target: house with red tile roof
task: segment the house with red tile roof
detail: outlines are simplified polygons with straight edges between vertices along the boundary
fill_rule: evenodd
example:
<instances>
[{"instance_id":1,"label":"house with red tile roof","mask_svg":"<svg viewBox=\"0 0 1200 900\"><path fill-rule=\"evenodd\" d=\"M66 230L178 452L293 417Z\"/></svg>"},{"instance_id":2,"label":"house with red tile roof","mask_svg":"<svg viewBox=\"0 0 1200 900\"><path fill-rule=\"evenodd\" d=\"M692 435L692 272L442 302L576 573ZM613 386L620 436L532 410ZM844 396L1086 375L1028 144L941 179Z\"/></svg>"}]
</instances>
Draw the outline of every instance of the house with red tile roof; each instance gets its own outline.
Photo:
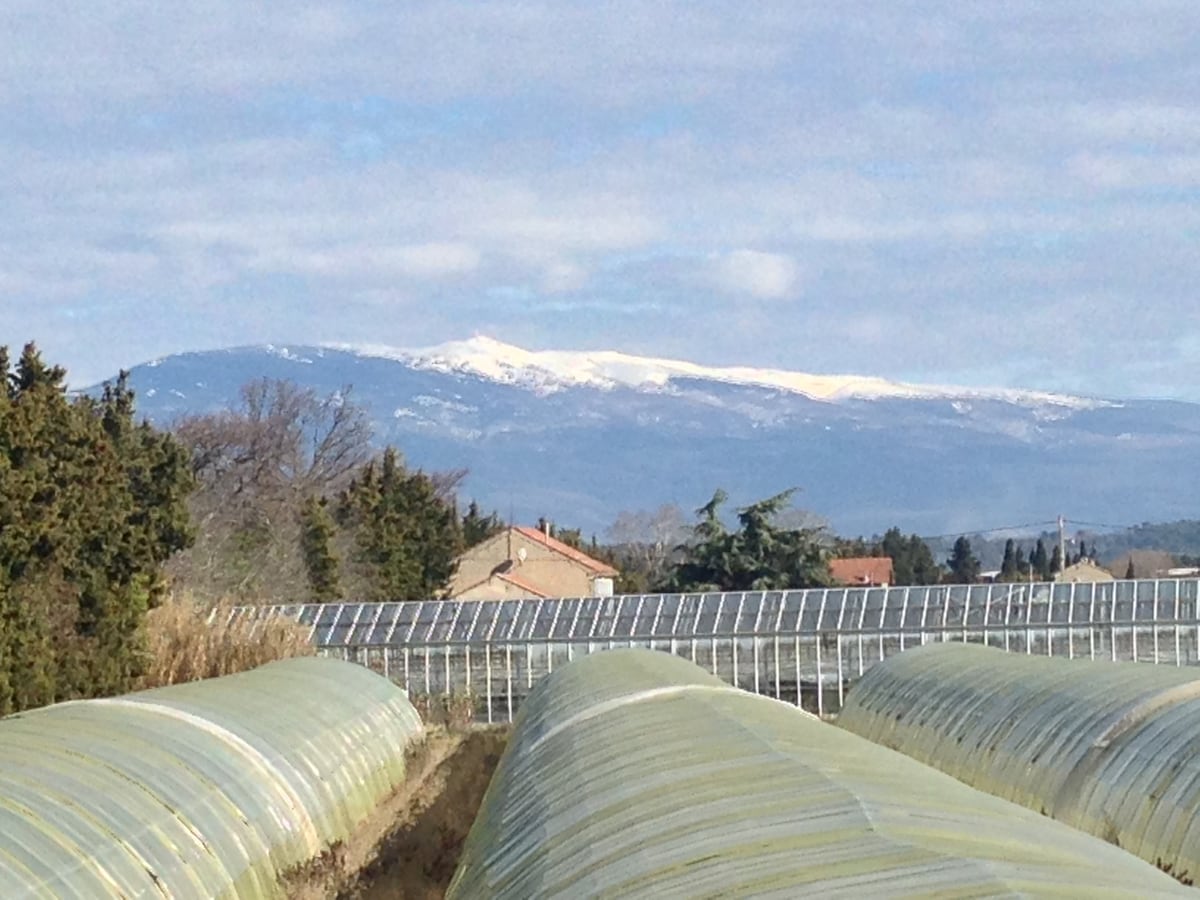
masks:
<instances>
[{"instance_id":1,"label":"house with red tile roof","mask_svg":"<svg viewBox=\"0 0 1200 900\"><path fill-rule=\"evenodd\" d=\"M524 526L512 526L469 549L459 557L456 573L449 588L448 598L463 600L598 596L610 595L619 570L551 536L546 531Z\"/></svg>"},{"instance_id":2,"label":"house with red tile roof","mask_svg":"<svg viewBox=\"0 0 1200 900\"><path fill-rule=\"evenodd\" d=\"M829 565L832 579L835 584L846 586L876 586L885 587L893 583L894 577L893 560L889 557L848 557L831 559Z\"/></svg>"}]
</instances>

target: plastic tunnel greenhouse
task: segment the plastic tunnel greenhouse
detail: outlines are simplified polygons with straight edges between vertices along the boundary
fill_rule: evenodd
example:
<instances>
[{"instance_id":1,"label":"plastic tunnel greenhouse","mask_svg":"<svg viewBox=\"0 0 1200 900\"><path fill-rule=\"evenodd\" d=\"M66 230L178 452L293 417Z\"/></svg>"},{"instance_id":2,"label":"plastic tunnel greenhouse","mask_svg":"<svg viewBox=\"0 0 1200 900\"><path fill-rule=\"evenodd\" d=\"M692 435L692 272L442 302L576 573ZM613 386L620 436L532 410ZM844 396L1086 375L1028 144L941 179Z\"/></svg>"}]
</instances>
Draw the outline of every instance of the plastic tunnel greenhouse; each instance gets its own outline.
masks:
<instances>
[{"instance_id":1,"label":"plastic tunnel greenhouse","mask_svg":"<svg viewBox=\"0 0 1200 900\"><path fill-rule=\"evenodd\" d=\"M521 712L466 843L448 896L455 898L628 897L964 896L1005 895L1150 897L1192 894L1177 882L1117 847L964 785L911 759L827 725L791 706L732 688L686 660L647 649L601 651L556 671L538 684Z\"/></svg>"},{"instance_id":2,"label":"plastic tunnel greenhouse","mask_svg":"<svg viewBox=\"0 0 1200 900\"><path fill-rule=\"evenodd\" d=\"M5 898L141 896L203 898L280 896L279 873L316 855L351 831L403 778L405 748L423 727L402 690L360 666L328 659L303 658L272 663L251 672L107 699L66 703L0 719L0 895Z\"/></svg>"},{"instance_id":3,"label":"plastic tunnel greenhouse","mask_svg":"<svg viewBox=\"0 0 1200 900\"><path fill-rule=\"evenodd\" d=\"M1200 668L1042 658L947 642L907 651L871 668L851 691L837 722L841 727L932 765L977 788L1018 803L1113 842L1189 883L1200 873Z\"/></svg>"}]
</instances>

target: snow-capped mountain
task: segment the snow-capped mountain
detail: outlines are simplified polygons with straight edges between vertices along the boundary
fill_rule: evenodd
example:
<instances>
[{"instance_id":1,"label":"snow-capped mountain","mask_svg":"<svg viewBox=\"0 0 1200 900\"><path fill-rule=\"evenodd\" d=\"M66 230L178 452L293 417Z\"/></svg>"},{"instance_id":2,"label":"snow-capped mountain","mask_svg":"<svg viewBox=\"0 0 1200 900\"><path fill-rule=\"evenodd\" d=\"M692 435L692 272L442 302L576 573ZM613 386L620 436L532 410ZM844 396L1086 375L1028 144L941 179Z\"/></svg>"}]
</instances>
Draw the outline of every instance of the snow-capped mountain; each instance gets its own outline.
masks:
<instances>
[{"instance_id":1,"label":"snow-capped mountain","mask_svg":"<svg viewBox=\"0 0 1200 900\"><path fill-rule=\"evenodd\" d=\"M429 469L468 467L467 491L487 507L529 522L540 515L600 533L619 511L676 502L688 509L702 505L719 486L741 502L799 485L799 504L828 518L841 533L874 533L893 525L927 534L1047 520L1061 511L1078 520L1118 524L1195 516L1200 484L1200 405L1166 401L1110 400L1035 391L903 384L857 375L819 375L745 367L718 368L611 352L528 351L481 336L412 351L374 346L262 346L175 355L133 368L131 375L142 412L161 425L182 414L217 410L235 404L241 384L258 377L289 379L327 394L350 385L354 399L372 412L379 441L398 445L412 464Z\"/></svg>"},{"instance_id":2,"label":"snow-capped mountain","mask_svg":"<svg viewBox=\"0 0 1200 900\"><path fill-rule=\"evenodd\" d=\"M1019 404L1084 409L1113 404L1104 401L1043 392L999 389L983 390L947 386L903 384L874 377L851 375L815 375L792 371L746 367L708 367L685 361L640 357L613 351L529 351L482 335L418 350L403 350L380 345L330 345L335 348L367 356L397 360L418 369L447 373L476 375L499 383L528 387L545 393L578 386L605 389L624 387L645 390L670 390L672 380L699 379L741 386L772 388L817 400L836 401L842 399L923 398L992 399Z\"/></svg>"}]
</instances>

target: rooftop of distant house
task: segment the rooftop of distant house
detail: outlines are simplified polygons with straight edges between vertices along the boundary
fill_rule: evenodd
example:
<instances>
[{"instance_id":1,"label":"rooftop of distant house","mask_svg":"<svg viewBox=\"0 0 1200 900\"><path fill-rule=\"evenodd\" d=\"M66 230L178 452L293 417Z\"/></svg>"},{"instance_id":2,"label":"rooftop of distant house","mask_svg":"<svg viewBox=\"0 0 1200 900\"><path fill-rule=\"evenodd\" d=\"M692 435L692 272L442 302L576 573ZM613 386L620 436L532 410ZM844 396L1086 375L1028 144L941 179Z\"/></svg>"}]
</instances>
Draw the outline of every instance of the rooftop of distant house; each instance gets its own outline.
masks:
<instances>
[{"instance_id":1,"label":"rooftop of distant house","mask_svg":"<svg viewBox=\"0 0 1200 900\"><path fill-rule=\"evenodd\" d=\"M893 560L889 557L847 557L831 559L829 564L831 577L834 583L847 586L885 586L893 583Z\"/></svg>"}]
</instances>

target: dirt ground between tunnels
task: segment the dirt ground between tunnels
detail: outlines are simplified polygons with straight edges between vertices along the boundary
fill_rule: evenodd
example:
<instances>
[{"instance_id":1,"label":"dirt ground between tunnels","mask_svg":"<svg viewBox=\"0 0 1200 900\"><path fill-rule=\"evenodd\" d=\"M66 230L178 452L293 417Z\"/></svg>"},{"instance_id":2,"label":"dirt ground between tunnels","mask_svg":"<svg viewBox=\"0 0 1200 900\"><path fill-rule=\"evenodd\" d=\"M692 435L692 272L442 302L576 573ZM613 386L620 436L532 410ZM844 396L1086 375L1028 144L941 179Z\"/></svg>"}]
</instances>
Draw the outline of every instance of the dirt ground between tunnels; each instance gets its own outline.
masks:
<instances>
[{"instance_id":1,"label":"dirt ground between tunnels","mask_svg":"<svg viewBox=\"0 0 1200 900\"><path fill-rule=\"evenodd\" d=\"M453 875L464 842L508 737L508 728L479 727L462 730L430 729L422 742L410 752L406 781L361 824L352 837L284 878L286 897L302 900L430 900L443 897Z\"/></svg>"}]
</instances>

